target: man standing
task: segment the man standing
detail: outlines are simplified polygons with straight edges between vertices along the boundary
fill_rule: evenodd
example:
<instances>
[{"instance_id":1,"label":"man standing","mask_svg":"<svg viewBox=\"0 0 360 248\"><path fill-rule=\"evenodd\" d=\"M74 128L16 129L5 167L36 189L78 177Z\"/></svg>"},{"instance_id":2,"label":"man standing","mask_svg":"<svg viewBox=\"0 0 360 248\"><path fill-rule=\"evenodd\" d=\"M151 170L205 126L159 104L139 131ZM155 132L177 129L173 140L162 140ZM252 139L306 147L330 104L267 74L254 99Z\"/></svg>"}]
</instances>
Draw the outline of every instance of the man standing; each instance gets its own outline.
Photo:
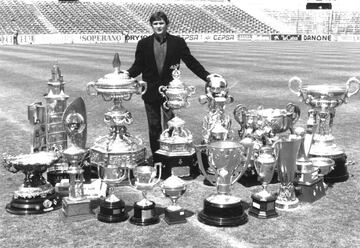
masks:
<instances>
[{"instance_id":1,"label":"man standing","mask_svg":"<svg viewBox=\"0 0 360 248\"><path fill-rule=\"evenodd\" d=\"M181 59L192 72L205 81L210 80L212 75L193 57L184 39L170 34L167 31L169 21L165 13L160 11L151 15L149 20L154 33L150 36L142 39L138 42L135 54L135 60L132 66L127 70L130 77L135 77L142 73L142 80L147 82L147 91L142 97L144 101L148 124L150 144L151 151L154 157L154 162L158 161L155 153L160 147L159 140L162 130L162 124L165 129L167 123L173 116L172 111L164 109L162 105L165 100L158 91L160 85L167 85L173 80L172 75L173 68L180 65Z\"/></svg>"}]
</instances>

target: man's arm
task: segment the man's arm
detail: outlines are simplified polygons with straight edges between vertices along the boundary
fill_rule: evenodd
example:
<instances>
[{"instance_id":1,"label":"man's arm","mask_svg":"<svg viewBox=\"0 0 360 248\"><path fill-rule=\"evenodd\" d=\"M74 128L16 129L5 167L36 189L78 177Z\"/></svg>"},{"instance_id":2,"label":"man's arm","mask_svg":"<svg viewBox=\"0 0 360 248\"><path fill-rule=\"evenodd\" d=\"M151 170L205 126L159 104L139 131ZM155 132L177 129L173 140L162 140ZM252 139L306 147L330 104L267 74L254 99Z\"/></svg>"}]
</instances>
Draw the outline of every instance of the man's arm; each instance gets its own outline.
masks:
<instances>
[{"instance_id":1,"label":"man's arm","mask_svg":"<svg viewBox=\"0 0 360 248\"><path fill-rule=\"evenodd\" d=\"M141 41L139 41L137 45L136 51L135 54L135 60L131 67L127 70L129 74L129 76L134 78L136 77L143 72L144 64L144 51L143 46Z\"/></svg>"}]
</instances>

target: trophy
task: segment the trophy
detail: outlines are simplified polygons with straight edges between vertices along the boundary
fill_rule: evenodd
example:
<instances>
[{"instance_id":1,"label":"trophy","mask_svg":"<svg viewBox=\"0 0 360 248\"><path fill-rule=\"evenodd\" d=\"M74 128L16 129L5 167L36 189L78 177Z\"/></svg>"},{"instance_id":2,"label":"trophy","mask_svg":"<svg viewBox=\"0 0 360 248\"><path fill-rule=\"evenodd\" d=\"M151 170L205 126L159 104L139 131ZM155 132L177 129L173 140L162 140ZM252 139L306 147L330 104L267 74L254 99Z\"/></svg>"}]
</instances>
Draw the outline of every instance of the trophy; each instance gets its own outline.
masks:
<instances>
[{"instance_id":1,"label":"trophy","mask_svg":"<svg viewBox=\"0 0 360 248\"><path fill-rule=\"evenodd\" d=\"M250 160L250 156L252 147L252 142L245 140L241 143L233 141L216 141L209 144L196 146L197 153L200 169L209 182L216 186L217 192L216 194L212 194L204 200L204 208L198 215L199 221L208 225L225 227L226 226L236 226L245 224L248 219L246 214L243 209L240 198L230 194L230 186L236 182L243 174ZM201 153L202 149L208 149L208 162L215 174L215 177L207 174L203 164ZM247 157L243 156L246 152Z\"/></svg>"},{"instance_id":2,"label":"trophy","mask_svg":"<svg viewBox=\"0 0 360 248\"><path fill-rule=\"evenodd\" d=\"M41 214L61 208L61 199L55 191L54 187L49 183L46 180L42 175L47 169L59 160L58 154L52 151L39 151L41 152L27 154L23 154L15 156L7 155L3 158L4 162L3 165L10 172L15 173L21 170L25 175L23 183L18 190L14 192L12 201L6 205L6 211L12 214L20 215Z\"/></svg>"},{"instance_id":3,"label":"trophy","mask_svg":"<svg viewBox=\"0 0 360 248\"><path fill-rule=\"evenodd\" d=\"M240 130L238 130L239 137L243 139L247 137L252 139L254 143L254 151L259 152L262 146L272 146L274 142L278 137L279 135L288 131L293 134L293 128L300 116L300 108L296 105L292 103L288 103L284 109L272 108L264 108L260 106L256 109L250 109L240 104L236 106L233 112L234 118L240 125ZM242 180L247 184L252 181L258 182L255 176L257 171L252 162L252 165L247 170Z\"/></svg>"},{"instance_id":4,"label":"trophy","mask_svg":"<svg viewBox=\"0 0 360 248\"><path fill-rule=\"evenodd\" d=\"M254 166L258 175L258 179L262 185L262 190L256 193L251 196L252 200L252 205L249 211L249 215L259 218L270 218L278 216L278 215L275 209L275 204L276 196L272 193L270 193L267 189L268 184L270 183L273 177L275 167L277 162L274 154L274 148L270 146L264 146L260 148L259 153L254 160Z\"/></svg>"},{"instance_id":5,"label":"trophy","mask_svg":"<svg viewBox=\"0 0 360 248\"><path fill-rule=\"evenodd\" d=\"M333 123L335 115L335 108L347 102L348 98L356 94L360 88L360 81L354 77L350 78L345 84L331 85L324 84L314 85L309 85L303 84L301 79L297 77L294 77L289 80L289 89L295 94L299 96L301 101L303 101L310 106L308 125L317 125L314 136L314 142L311 147L309 154L310 157L325 157L333 159L335 163L334 169L329 174L325 176L325 182L332 183L346 181L350 175L348 174L346 161L347 157L343 149L339 147L335 144L334 137L332 133Z\"/></svg>"},{"instance_id":6,"label":"trophy","mask_svg":"<svg viewBox=\"0 0 360 248\"><path fill-rule=\"evenodd\" d=\"M301 142L301 137L293 134L285 135L281 137L274 143L275 151L277 155L278 174L280 182L280 189L279 194L276 199L275 204L276 209L281 210L292 210L298 207L299 200L296 196L295 191L294 184L297 172L297 164L296 166L297 155L300 148Z\"/></svg>"},{"instance_id":7,"label":"trophy","mask_svg":"<svg viewBox=\"0 0 360 248\"><path fill-rule=\"evenodd\" d=\"M130 175L130 169L128 177L130 184L132 187L142 192L143 199L139 201L134 203L134 214L130 219L130 223L141 226L145 226L154 224L159 223L160 219L156 212L155 205L156 207L156 203L146 198L147 191L149 191L161 180L162 167L161 163L157 163L153 166L155 167L147 165L143 166L138 166L132 169L135 181L136 182L132 183ZM158 178L156 178L157 172L158 174Z\"/></svg>"},{"instance_id":8,"label":"trophy","mask_svg":"<svg viewBox=\"0 0 360 248\"><path fill-rule=\"evenodd\" d=\"M84 194L84 181L83 170L80 163L88 151L84 149L86 141L86 115L85 104L82 98L77 98L68 106L63 115L63 122L67 133L69 137L68 148L64 150L62 154L64 159L69 165L67 172L69 176L69 195L62 200L62 211L66 217L73 216L82 216L90 214L90 199L87 199Z\"/></svg>"},{"instance_id":9,"label":"trophy","mask_svg":"<svg viewBox=\"0 0 360 248\"><path fill-rule=\"evenodd\" d=\"M300 187L298 187L300 191L298 195L299 200L307 202L313 202L319 199L325 195L324 180L323 175L320 175L318 167L314 166L312 160L308 158L308 154L311 147L313 137L313 133L306 134L305 128L299 127L295 129L295 133L301 138L301 143L296 162L297 166L297 171L298 176L295 185ZM333 160L328 158L316 157L318 159ZM309 140L310 141L305 142L307 135ZM311 144L309 146L305 146L306 142Z\"/></svg>"},{"instance_id":10,"label":"trophy","mask_svg":"<svg viewBox=\"0 0 360 248\"><path fill-rule=\"evenodd\" d=\"M114 106L109 111L105 113L104 122L110 126L110 130L109 134L98 138L90 149L90 162L97 165L99 178L110 187L109 196L100 203L100 212L98 219L105 222L117 222L126 220L128 216L125 212L125 204L113 194L113 187L120 186L121 182L127 177L127 170L145 163L146 150L141 139L130 134L127 130L126 125L130 125L133 121L131 113L122 106L122 101L129 101L133 94L143 94L146 90L146 83L132 78L124 71L120 70L120 61L118 53L115 53L113 61L114 72L106 75L95 82L89 82L87 85L87 91L89 95L94 96L101 95L104 101L113 101Z\"/></svg>"},{"instance_id":11,"label":"trophy","mask_svg":"<svg viewBox=\"0 0 360 248\"><path fill-rule=\"evenodd\" d=\"M186 86L180 79L180 71L177 69L178 65L176 65L172 73L173 79L168 86L160 86L159 91L162 96L166 98L166 100L163 104L164 109L171 109L174 113L175 116L167 122L168 128L161 133L159 141L160 143L160 149L156 151L156 155L163 165L162 179L165 179L172 175L178 176L184 179L192 179L197 177L199 173L196 163L195 150L193 146L193 137L190 131L184 127L185 123L178 115L182 108L185 108L189 106L188 97L195 93L195 87L191 86Z\"/></svg>"},{"instance_id":12,"label":"trophy","mask_svg":"<svg viewBox=\"0 0 360 248\"><path fill-rule=\"evenodd\" d=\"M161 185L161 189L163 193L165 196L170 198L172 202L172 205L167 207L165 210L165 218L166 223L170 225L175 224L185 223L186 221L185 211L179 206L177 204L177 200L185 193L186 189L186 185L183 180L176 176L172 175L164 181Z\"/></svg>"}]
</instances>

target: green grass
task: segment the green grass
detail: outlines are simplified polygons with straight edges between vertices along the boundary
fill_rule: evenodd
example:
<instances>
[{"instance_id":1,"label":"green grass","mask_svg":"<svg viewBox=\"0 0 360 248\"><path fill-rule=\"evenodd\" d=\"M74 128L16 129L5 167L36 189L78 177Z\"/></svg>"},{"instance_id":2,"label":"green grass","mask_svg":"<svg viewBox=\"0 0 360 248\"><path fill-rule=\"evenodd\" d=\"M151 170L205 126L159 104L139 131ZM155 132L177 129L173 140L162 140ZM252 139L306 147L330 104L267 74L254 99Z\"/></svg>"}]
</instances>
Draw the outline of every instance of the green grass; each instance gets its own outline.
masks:
<instances>
[{"instance_id":1,"label":"green grass","mask_svg":"<svg viewBox=\"0 0 360 248\"><path fill-rule=\"evenodd\" d=\"M169 226L163 221L153 226L139 227L126 222L115 224L106 224L98 221L94 218L79 222L64 221L60 216L60 210L41 215L29 216L19 216L8 214L5 210L5 206L11 199L13 193L22 183L23 175L10 173L0 166L0 212L1 216L0 229L0 247L7 247L360 247L359 179L360 171L358 166L360 141L359 122L360 111L358 107L360 103L359 94L349 99L349 103L337 108L333 133L338 145L345 148L349 159L357 162L348 167L351 176L348 181L336 184L327 190L325 197L311 204L302 204L299 210L292 212L279 212L279 218L260 220L249 216L249 223L235 228L218 228L204 225L198 222L196 213L202 209L202 200L215 189L202 185L202 175L195 180L188 182L188 190L178 202L186 209L195 213L186 224ZM360 77L360 43L265 42L246 42L242 43L220 43L188 44L193 53L210 72L222 74L229 83L231 95L235 97L235 102L226 108L230 115L235 106L240 103L250 108L255 108L261 104L269 108L284 108L288 102L298 103L302 114L297 126L303 126L306 121L308 107L289 91L287 84L288 80L295 75L301 78L304 83L323 84L344 84L352 76ZM27 105L35 101L44 101L42 96L46 92L51 66L57 61L66 80L65 90L70 97L69 102L80 96L85 100L88 117L88 147L92 144L96 138L107 133L107 129L103 121L103 114L112 104L103 102L100 97L91 97L86 94L86 84L112 71L112 59L115 52L119 52L123 70L132 64L136 44L125 44L10 46L0 46L0 124L1 140L0 153L16 154L29 152L31 127L27 119ZM200 123L207 111L206 107L198 103L197 97L203 93L203 82L194 75L182 64L181 70L183 83L197 87L197 93L190 100L191 104L189 108L183 110L181 116L186 122L186 127L192 131L195 143L199 143L201 139ZM133 114L134 122L129 128L131 134L140 136L148 147L147 129L144 108L140 96L133 96L132 100L123 104ZM232 187L232 193L240 197L247 203L251 202L250 195L258 190L260 186L246 187L237 183ZM117 189L116 194L130 206L140 197L139 193L131 190L127 187ZM165 207L170 204L157 187L148 196L160 207ZM273 183L269 189L276 191L279 185ZM232 126L235 130L240 126L234 121Z\"/></svg>"}]
</instances>

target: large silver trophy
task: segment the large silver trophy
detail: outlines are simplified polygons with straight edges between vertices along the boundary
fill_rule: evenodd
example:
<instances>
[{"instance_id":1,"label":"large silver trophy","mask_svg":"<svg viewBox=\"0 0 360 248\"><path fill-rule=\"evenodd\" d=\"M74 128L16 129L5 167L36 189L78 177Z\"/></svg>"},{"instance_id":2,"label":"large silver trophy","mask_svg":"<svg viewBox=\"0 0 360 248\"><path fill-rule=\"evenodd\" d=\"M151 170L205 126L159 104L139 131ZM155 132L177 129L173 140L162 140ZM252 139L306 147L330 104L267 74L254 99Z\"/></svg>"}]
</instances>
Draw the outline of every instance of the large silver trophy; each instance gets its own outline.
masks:
<instances>
[{"instance_id":1,"label":"large silver trophy","mask_svg":"<svg viewBox=\"0 0 360 248\"><path fill-rule=\"evenodd\" d=\"M301 143L301 137L294 134L288 134L290 135L285 135L279 138L274 145L276 151L277 159L278 170L278 174L280 181L280 189L279 194L275 202L276 209L281 210L292 210L297 208L299 204L299 200L296 196L294 184L296 178L297 172L297 163L296 165L298 151L299 151Z\"/></svg>"},{"instance_id":2,"label":"large silver trophy","mask_svg":"<svg viewBox=\"0 0 360 248\"><path fill-rule=\"evenodd\" d=\"M162 178L165 179L171 175L175 175L185 179L191 179L197 177L199 173L196 165L195 154L195 150L193 146L193 138L192 134L188 129L184 127L185 121L179 117L180 110L189 106L188 98L195 93L195 86L186 86L180 79L180 71L175 67L172 74L173 79L168 86L160 86L159 89L160 94L166 99L163 105L165 109L171 109L175 116L167 122L168 128L161 133L159 141L160 143L160 149L155 152L164 167L163 169Z\"/></svg>"},{"instance_id":3,"label":"large silver trophy","mask_svg":"<svg viewBox=\"0 0 360 248\"><path fill-rule=\"evenodd\" d=\"M204 201L204 208L198 215L199 221L208 225L219 226L236 226L244 224L247 222L247 216L243 209L240 198L230 194L230 186L236 182L243 174L250 160L250 156L252 147L252 142L248 142L248 140L243 140L243 144L233 141L216 141L209 144L196 146L200 169L210 183L216 186L217 193L209 195ZM208 175L203 164L201 153L203 149L208 149L208 163L214 172L216 176ZM247 154L246 158L244 154Z\"/></svg>"},{"instance_id":4,"label":"large silver trophy","mask_svg":"<svg viewBox=\"0 0 360 248\"><path fill-rule=\"evenodd\" d=\"M87 91L89 95L95 96L100 95L104 101L113 101L114 105L105 115L104 122L110 126L110 134L98 138L90 149L90 161L98 166L98 173L101 180L110 186L111 191L123 181L127 176L127 170L131 169L139 165L145 164L146 149L141 139L130 134L127 130L126 125L130 125L133 121L131 113L122 106L122 101L129 101L133 94L143 94L146 90L146 83L129 77L127 73L120 70L120 61L118 53L116 53L113 62L114 72L106 75L95 82L89 82L87 86ZM127 213L124 212L124 202L120 200L111 192L108 197L101 203L100 212L98 219L105 222L119 222L127 219Z\"/></svg>"},{"instance_id":5,"label":"large silver trophy","mask_svg":"<svg viewBox=\"0 0 360 248\"><path fill-rule=\"evenodd\" d=\"M254 154L258 154L262 146L272 146L274 142L280 134L287 132L293 133L294 129L294 125L300 117L300 108L296 105L292 103L288 103L285 108L264 108L261 106L255 109L249 109L241 104L236 106L233 112L234 118L240 125L240 130L238 130L239 137L242 139L247 138L251 138L254 142ZM252 177L257 176L257 171L252 162L252 165L247 170L244 176L245 180L244 183L251 183L252 179L258 180Z\"/></svg>"},{"instance_id":6,"label":"large silver trophy","mask_svg":"<svg viewBox=\"0 0 360 248\"><path fill-rule=\"evenodd\" d=\"M300 100L304 102L311 107L309 113L308 126L317 126L314 137L314 142L309 153L310 157L327 157L333 159L335 162L334 170L325 177L325 182L331 183L345 181L348 179L349 175L347 168L346 161L347 157L343 149L336 145L332 131L335 114L335 109L342 104L347 102L348 98L358 93L360 86L360 81L354 77L350 78L345 84L330 85L326 84L320 84L316 85L304 84L301 79L297 77L294 77L289 80L289 90L300 97Z\"/></svg>"},{"instance_id":7,"label":"large silver trophy","mask_svg":"<svg viewBox=\"0 0 360 248\"><path fill-rule=\"evenodd\" d=\"M152 190L154 186L160 182L162 171L162 167L161 163L155 163L154 166L147 165L143 166L138 166L132 169L133 174L134 178L134 184L131 180L130 173L129 169L129 182L132 187L142 192L143 199L139 201L134 203L134 214L130 219L130 223L137 225L142 226L152 225L158 223L160 219L156 211L156 204L152 201L147 198L147 191Z\"/></svg>"}]
</instances>

